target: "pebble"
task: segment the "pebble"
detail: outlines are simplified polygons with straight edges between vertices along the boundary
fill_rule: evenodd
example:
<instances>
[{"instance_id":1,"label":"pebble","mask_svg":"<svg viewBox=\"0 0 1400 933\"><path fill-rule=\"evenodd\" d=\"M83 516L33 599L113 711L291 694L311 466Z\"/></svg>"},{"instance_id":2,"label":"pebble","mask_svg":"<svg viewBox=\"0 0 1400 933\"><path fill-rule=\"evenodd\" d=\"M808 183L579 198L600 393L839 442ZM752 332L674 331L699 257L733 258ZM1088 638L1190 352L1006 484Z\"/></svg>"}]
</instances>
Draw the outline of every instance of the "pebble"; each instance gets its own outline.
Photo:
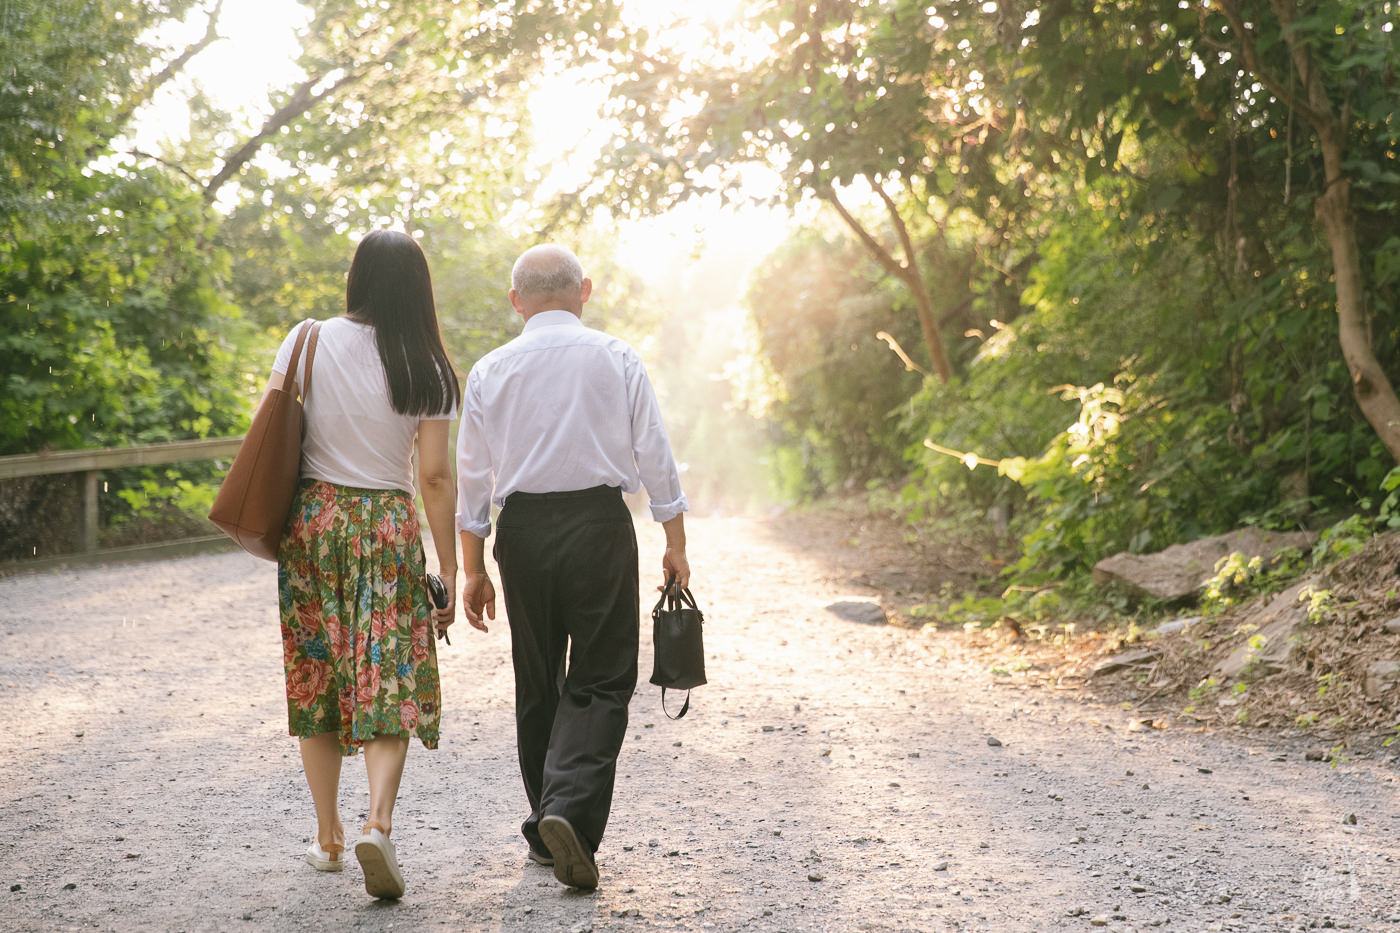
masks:
<instances>
[{"instance_id":1,"label":"pebble","mask_svg":"<svg viewBox=\"0 0 1400 933\"><path fill-rule=\"evenodd\" d=\"M825 876L818 872L811 872L807 877L810 882L820 882L825 880Z\"/></svg>"},{"instance_id":2,"label":"pebble","mask_svg":"<svg viewBox=\"0 0 1400 933\"><path fill-rule=\"evenodd\" d=\"M1104 916L1095 916L1089 920L1091 926L1096 927L1106 927L1109 923L1108 917Z\"/></svg>"},{"instance_id":3,"label":"pebble","mask_svg":"<svg viewBox=\"0 0 1400 933\"><path fill-rule=\"evenodd\" d=\"M76 883L70 882L63 886L63 890L75 890L77 887Z\"/></svg>"},{"instance_id":4,"label":"pebble","mask_svg":"<svg viewBox=\"0 0 1400 933\"><path fill-rule=\"evenodd\" d=\"M22 890L22 885L17 883L16 884L12 884L10 888L11 892L17 892Z\"/></svg>"},{"instance_id":5,"label":"pebble","mask_svg":"<svg viewBox=\"0 0 1400 933\"><path fill-rule=\"evenodd\" d=\"M570 933L592 933L594 928L592 920L590 919L579 923L570 929Z\"/></svg>"},{"instance_id":6,"label":"pebble","mask_svg":"<svg viewBox=\"0 0 1400 933\"><path fill-rule=\"evenodd\" d=\"M987 739L987 745L994 747L999 747L1004 744L997 738L993 736L989 736Z\"/></svg>"},{"instance_id":7,"label":"pebble","mask_svg":"<svg viewBox=\"0 0 1400 933\"><path fill-rule=\"evenodd\" d=\"M948 870L950 864L946 861L941 861L936 863L932 867L932 871L944 871Z\"/></svg>"},{"instance_id":8,"label":"pebble","mask_svg":"<svg viewBox=\"0 0 1400 933\"><path fill-rule=\"evenodd\" d=\"M1357 817L1354 813L1350 813L1343 819L1343 823L1349 825L1356 825L1358 821Z\"/></svg>"}]
</instances>

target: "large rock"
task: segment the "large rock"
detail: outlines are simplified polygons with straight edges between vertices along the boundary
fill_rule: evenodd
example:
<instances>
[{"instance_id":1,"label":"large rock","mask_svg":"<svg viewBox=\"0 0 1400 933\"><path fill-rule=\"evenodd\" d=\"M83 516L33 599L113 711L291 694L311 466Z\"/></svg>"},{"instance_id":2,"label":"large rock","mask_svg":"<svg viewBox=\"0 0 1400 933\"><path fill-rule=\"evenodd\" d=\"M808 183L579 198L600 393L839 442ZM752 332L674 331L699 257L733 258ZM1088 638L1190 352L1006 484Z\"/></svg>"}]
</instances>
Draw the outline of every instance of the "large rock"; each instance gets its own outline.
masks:
<instances>
[{"instance_id":1,"label":"large rock","mask_svg":"<svg viewBox=\"0 0 1400 933\"><path fill-rule=\"evenodd\" d=\"M1299 601L1299 594L1312 580L1298 583L1247 613L1236 623L1240 627L1249 626L1250 633L1243 644L1215 667L1211 674L1220 682L1261 677L1282 671L1296 644L1299 628L1307 622L1307 605Z\"/></svg>"},{"instance_id":2,"label":"large rock","mask_svg":"<svg viewBox=\"0 0 1400 933\"><path fill-rule=\"evenodd\" d=\"M1364 689L1367 696L1373 699L1381 699L1395 691L1400 683L1400 661L1390 660L1374 661L1368 668Z\"/></svg>"},{"instance_id":3,"label":"large rock","mask_svg":"<svg viewBox=\"0 0 1400 933\"><path fill-rule=\"evenodd\" d=\"M1124 552L1101 560L1093 569L1094 579L1101 587L1116 582L1136 591L1161 599L1171 600L1193 595L1214 573L1214 566L1222 558L1238 551L1247 558L1258 556L1270 561L1283 548L1294 547L1307 551L1316 537L1308 532L1271 532L1249 527L1231 533L1172 546L1155 554L1133 554Z\"/></svg>"}]
</instances>

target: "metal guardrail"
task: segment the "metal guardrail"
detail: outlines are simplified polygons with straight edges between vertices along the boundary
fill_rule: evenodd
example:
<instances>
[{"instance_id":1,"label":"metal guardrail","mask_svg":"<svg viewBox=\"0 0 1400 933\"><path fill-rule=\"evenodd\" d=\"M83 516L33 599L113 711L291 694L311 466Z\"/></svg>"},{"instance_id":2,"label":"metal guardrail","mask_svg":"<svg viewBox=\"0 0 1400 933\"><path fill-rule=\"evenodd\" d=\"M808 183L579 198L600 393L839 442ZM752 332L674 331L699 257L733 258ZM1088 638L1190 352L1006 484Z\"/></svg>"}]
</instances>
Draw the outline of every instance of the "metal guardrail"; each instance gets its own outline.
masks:
<instances>
[{"instance_id":1,"label":"metal guardrail","mask_svg":"<svg viewBox=\"0 0 1400 933\"><path fill-rule=\"evenodd\" d=\"M0 571L37 568L87 559L144 556L217 544L225 536L213 535L151 545L101 550L97 548L98 525L98 482L101 471L125 467L147 466L235 456L242 442L242 436L222 438L171 442L131 447L52 452L0 457L0 480L24 477L79 472L83 475L83 506L79 539L81 547L77 553L58 557L0 563Z\"/></svg>"}]
</instances>

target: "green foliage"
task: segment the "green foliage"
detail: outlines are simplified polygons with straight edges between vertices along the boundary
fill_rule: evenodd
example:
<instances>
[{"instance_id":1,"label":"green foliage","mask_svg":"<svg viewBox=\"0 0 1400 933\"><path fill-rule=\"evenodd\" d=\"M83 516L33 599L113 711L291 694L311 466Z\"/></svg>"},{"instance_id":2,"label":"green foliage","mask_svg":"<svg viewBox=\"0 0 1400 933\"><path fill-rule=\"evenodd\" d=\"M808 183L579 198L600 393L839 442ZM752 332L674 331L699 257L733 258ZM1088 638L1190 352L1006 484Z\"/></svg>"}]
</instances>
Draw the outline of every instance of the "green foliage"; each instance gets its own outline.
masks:
<instances>
[{"instance_id":1,"label":"green foliage","mask_svg":"<svg viewBox=\"0 0 1400 933\"><path fill-rule=\"evenodd\" d=\"M1400 467L1395 467L1385 476L1380 485L1380 491L1386 494L1379 507L1377 519L1378 523L1384 527L1391 529L1400 528Z\"/></svg>"},{"instance_id":2,"label":"green foliage","mask_svg":"<svg viewBox=\"0 0 1400 933\"><path fill-rule=\"evenodd\" d=\"M1189 696L1193 703L1198 703L1209 694L1218 689L1219 685L1214 678L1206 678L1189 691Z\"/></svg>"},{"instance_id":3,"label":"green foliage","mask_svg":"<svg viewBox=\"0 0 1400 933\"><path fill-rule=\"evenodd\" d=\"M1311 216L1322 182L1319 148L1306 125L1216 48L1229 23L1164 1L1113 7L1074 1L1024 18L974 3L941 3L931 15L900 2L821 8L758 3L756 17L782 36L767 59L741 67L724 58L624 80L618 106L631 109L632 136L606 164L652 207L712 186L727 190L736 167L756 158L786 167L790 198L861 179L905 182L898 209L918 235L920 260L946 273L928 281L968 289L969 339L954 347L961 374L949 384L922 384L908 404L866 410L899 412L912 476L904 500L915 518L950 509L1013 509L1022 552L1010 581L1032 587L1082 572L1111 552L1149 550L1245 524L1296 529L1369 504L1394 462L1356 406L1348 367L1337 351L1332 257ZM1334 104L1357 102L1350 148L1354 206L1378 358L1391 367L1400 355L1400 269L1392 242L1400 197L1395 120L1400 46L1382 25L1395 7L1324 2L1290 28L1316 48ZM851 372L824 369L821 339L808 336L764 348L783 373L804 372L804 393L821 404L787 406L789 438L800 439L813 488L830 488L850 419L833 419L854 390ZM1280 25L1264 4L1247 4L1265 66L1286 77L1292 64ZM820 267L837 251L810 238L792 240L773 265L791 267L799 250ZM689 120L668 119L667 102L680 94L706 101ZM865 273L842 266L826 289L855 292ZM1397 480L1384 488L1387 521L1395 520ZM927 121L929 98L938 101L947 125ZM798 307L818 332L830 326Z\"/></svg>"},{"instance_id":4,"label":"green foliage","mask_svg":"<svg viewBox=\"0 0 1400 933\"><path fill-rule=\"evenodd\" d=\"M1354 515L1334 524L1323 531L1313 550L1312 565L1314 569L1342 560L1360 551L1375 532L1375 523L1368 515Z\"/></svg>"},{"instance_id":5,"label":"green foliage","mask_svg":"<svg viewBox=\"0 0 1400 933\"><path fill-rule=\"evenodd\" d=\"M0 179L0 374L0 454L230 434L242 411L233 378L238 326L216 286L222 258L208 247L209 220L198 196L154 171L136 169L104 156L118 97L134 83L141 56L133 35L161 12L155 5L112 5L121 16L107 22L80 4L11 4L3 41L14 77L0 90L0 105L17 123L0 119L0 141L9 169Z\"/></svg>"},{"instance_id":6,"label":"green foliage","mask_svg":"<svg viewBox=\"0 0 1400 933\"><path fill-rule=\"evenodd\" d=\"M891 477L901 471L900 454L909 441L908 422L898 414L919 380L875 334L885 330L902 343L918 341L917 325L900 306L905 299L890 290L856 244L811 228L799 234L773 256L755 280L747 299L757 333L757 346L777 382L776 396L765 412L777 423L779 446L796 451L802 467L794 471L794 456L785 455L785 491L800 498Z\"/></svg>"},{"instance_id":7,"label":"green foliage","mask_svg":"<svg viewBox=\"0 0 1400 933\"><path fill-rule=\"evenodd\" d=\"M1335 617L1337 609L1335 596L1331 590L1309 586L1305 586L1299 594L1299 601L1307 604L1307 620L1309 624L1318 625L1332 621Z\"/></svg>"},{"instance_id":8,"label":"green foliage","mask_svg":"<svg viewBox=\"0 0 1400 933\"><path fill-rule=\"evenodd\" d=\"M1281 550L1268 561L1257 555L1250 557L1234 552L1220 559L1214 566L1214 574L1204 583L1200 609L1208 616L1217 615L1229 607L1263 594L1275 592L1285 586L1307 568L1303 554L1295 547Z\"/></svg>"}]
</instances>

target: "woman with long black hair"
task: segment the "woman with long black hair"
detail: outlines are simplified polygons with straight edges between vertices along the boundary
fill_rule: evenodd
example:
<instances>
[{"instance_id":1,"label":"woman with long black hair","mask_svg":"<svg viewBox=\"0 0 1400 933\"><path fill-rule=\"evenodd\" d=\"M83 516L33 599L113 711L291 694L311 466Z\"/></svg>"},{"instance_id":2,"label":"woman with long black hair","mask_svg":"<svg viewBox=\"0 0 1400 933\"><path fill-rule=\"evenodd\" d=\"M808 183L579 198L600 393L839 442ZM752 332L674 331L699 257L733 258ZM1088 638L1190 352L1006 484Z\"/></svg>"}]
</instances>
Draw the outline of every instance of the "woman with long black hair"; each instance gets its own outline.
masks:
<instances>
[{"instance_id":1,"label":"woman with long black hair","mask_svg":"<svg viewBox=\"0 0 1400 933\"><path fill-rule=\"evenodd\" d=\"M434 635L452 624L456 574L455 493L448 435L459 397L458 381L442 344L426 257L414 238L396 231L375 231L360 241L348 275L346 315L322 322L311 367L301 361L296 381L311 373L311 391L305 394L302 476L278 558L278 585L290 733L300 738L301 757L316 812L317 833L306 860L320 871L342 870L346 835L337 810L341 758L363 748L369 787L369 816L354 847L370 896L401 897L405 886L390 837L393 811L411 737L437 748L441 703ZM434 611L426 586L424 555L414 497L413 453L416 442L419 487L448 596L447 607ZM296 329L284 341L273 367L273 385L281 385L295 345Z\"/></svg>"}]
</instances>

